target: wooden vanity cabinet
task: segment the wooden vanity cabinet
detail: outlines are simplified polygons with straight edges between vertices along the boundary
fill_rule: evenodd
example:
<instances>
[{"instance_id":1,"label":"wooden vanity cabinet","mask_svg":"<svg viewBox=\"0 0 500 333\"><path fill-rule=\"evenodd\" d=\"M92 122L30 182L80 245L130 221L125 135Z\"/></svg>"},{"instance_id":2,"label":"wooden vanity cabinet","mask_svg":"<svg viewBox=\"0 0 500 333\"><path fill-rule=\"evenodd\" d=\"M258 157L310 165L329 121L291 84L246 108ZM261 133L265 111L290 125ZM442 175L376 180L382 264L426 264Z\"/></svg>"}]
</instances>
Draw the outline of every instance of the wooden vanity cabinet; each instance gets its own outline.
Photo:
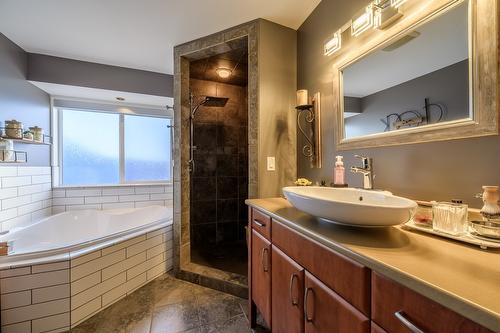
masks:
<instances>
[{"instance_id":1,"label":"wooden vanity cabinet","mask_svg":"<svg viewBox=\"0 0 500 333\"><path fill-rule=\"evenodd\" d=\"M304 275L304 269L276 247L272 246L272 261L273 265L272 274L272 290L271 294L272 310L272 333L300 333L304 332Z\"/></svg>"},{"instance_id":2,"label":"wooden vanity cabinet","mask_svg":"<svg viewBox=\"0 0 500 333\"><path fill-rule=\"evenodd\" d=\"M253 229L251 235L251 285L251 298L256 307L258 308L263 318L269 326L271 323L271 243Z\"/></svg>"}]
</instances>

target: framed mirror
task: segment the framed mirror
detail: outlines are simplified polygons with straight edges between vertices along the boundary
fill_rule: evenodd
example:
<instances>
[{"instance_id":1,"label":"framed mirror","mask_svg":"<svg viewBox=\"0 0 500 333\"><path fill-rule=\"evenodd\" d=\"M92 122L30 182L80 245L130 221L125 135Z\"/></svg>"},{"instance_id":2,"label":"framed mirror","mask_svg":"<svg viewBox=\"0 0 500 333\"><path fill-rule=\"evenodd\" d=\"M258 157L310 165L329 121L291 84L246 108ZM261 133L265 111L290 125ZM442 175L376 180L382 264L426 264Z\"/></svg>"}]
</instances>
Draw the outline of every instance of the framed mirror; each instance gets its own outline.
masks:
<instances>
[{"instance_id":1,"label":"framed mirror","mask_svg":"<svg viewBox=\"0 0 500 333\"><path fill-rule=\"evenodd\" d=\"M337 128L336 135L336 145L338 150L407 144L499 134L498 87L499 73L498 66L498 6L495 0L435 0L415 1L409 0L401 18L388 28L368 31L357 37L349 36L335 62L334 81L334 99Z\"/></svg>"}]
</instances>

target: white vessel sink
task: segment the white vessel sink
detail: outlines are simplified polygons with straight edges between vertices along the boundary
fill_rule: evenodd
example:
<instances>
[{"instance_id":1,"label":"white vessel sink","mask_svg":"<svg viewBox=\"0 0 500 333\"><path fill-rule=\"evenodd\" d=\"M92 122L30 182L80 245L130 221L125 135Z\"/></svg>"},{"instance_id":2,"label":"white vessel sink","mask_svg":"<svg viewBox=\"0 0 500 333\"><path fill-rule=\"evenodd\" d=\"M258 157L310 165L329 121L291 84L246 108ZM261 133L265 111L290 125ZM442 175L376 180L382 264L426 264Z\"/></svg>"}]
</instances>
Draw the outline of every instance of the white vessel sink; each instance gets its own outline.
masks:
<instances>
[{"instance_id":1,"label":"white vessel sink","mask_svg":"<svg viewBox=\"0 0 500 333\"><path fill-rule=\"evenodd\" d=\"M290 203L296 208L309 214L329 221L335 223L347 225L366 227L377 227L397 225L404 223L410 220L416 211L417 203L409 199L401 197L395 196L391 193L386 191L378 191L349 188L311 187L296 186L283 188L283 193Z\"/></svg>"}]
</instances>

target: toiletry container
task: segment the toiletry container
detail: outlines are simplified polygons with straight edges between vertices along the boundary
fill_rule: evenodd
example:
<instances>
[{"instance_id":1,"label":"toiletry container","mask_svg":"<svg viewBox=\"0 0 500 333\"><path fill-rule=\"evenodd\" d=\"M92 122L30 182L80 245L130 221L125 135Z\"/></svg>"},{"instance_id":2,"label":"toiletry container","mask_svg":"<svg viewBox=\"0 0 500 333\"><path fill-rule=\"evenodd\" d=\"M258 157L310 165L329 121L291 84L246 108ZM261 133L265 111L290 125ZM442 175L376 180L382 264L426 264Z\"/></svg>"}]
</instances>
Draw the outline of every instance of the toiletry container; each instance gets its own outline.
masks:
<instances>
[{"instance_id":1,"label":"toiletry container","mask_svg":"<svg viewBox=\"0 0 500 333\"><path fill-rule=\"evenodd\" d=\"M33 134L33 140L37 142L43 142L44 137L43 139L44 134L43 129L37 126L33 126L35 127L30 127L29 129Z\"/></svg>"},{"instance_id":2,"label":"toiletry container","mask_svg":"<svg viewBox=\"0 0 500 333\"><path fill-rule=\"evenodd\" d=\"M7 120L9 121L5 121L5 133L8 138L17 139L22 139L23 137L23 124L20 122L16 120Z\"/></svg>"},{"instance_id":3,"label":"toiletry container","mask_svg":"<svg viewBox=\"0 0 500 333\"><path fill-rule=\"evenodd\" d=\"M452 202L433 202L432 210L433 220L432 225L434 230L445 233L457 236L458 235L466 234L468 231L468 206L458 201Z\"/></svg>"},{"instance_id":4,"label":"toiletry container","mask_svg":"<svg viewBox=\"0 0 500 333\"><path fill-rule=\"evenodd\" d=\"M345 184L345 169L344 167L343 156L338 155L340 156L336 156L336 159L334 171L334 185L337 186L344 186Z\"/></svg>"}]
</instances>

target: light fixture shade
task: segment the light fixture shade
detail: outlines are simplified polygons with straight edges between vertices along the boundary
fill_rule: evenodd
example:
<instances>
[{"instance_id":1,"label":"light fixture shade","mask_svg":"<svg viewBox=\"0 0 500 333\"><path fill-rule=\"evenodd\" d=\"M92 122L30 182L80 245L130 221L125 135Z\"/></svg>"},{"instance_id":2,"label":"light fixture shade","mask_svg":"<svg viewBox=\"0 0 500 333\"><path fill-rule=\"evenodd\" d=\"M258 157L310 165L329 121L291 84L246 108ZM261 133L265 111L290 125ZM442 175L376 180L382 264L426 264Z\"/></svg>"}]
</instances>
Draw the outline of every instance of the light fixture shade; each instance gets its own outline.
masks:
<instances>
[{"instance_id":1,"label":"light fixture shade","mask_svg":"<svg viewBox=\"0 0 500 333\"><path fill-rule=\"evenodd\" d=\"M229 68L219 67L221 68L217 68L216 71L217 74L220 78L225 79L229 78L232 74L232 70L228 69Z\"/></svg>"},{"instance_id":2,"label":"light fixture shade","mask_svg":"<svg viewBox=\"0 0 500 333\"><path fill-rule=\"evenodd\" d=\"M391 6L395 8L398 8L406 2L408 0L391 0Z\"/></svg>"},{"instance_id":3,"label":"light fixture shade","mask_svg":"<svg viewBox=\"0 0 500 333\"><path fill-rule=\"evenodd\" d=\"M339 50L340 50L342 41L341 33L342 33L340 29L338 31L334 33L333 37L325 43L324 48L324 55L327 56L331 55Z\"/></svg>"},{"instance_id":4,"label":"light fixture shade","mask_svg":"<svg viewBox=\"0 0 500 333\"><path fill-rule=\"evenodd\" d=\"M352 20L351 31L352 36L358 36L367 30L373 27L374 27L375 22L374 21L374 8L372 4L369 4L360 15L356 18Z\"/></svg>"}]
</instances>

